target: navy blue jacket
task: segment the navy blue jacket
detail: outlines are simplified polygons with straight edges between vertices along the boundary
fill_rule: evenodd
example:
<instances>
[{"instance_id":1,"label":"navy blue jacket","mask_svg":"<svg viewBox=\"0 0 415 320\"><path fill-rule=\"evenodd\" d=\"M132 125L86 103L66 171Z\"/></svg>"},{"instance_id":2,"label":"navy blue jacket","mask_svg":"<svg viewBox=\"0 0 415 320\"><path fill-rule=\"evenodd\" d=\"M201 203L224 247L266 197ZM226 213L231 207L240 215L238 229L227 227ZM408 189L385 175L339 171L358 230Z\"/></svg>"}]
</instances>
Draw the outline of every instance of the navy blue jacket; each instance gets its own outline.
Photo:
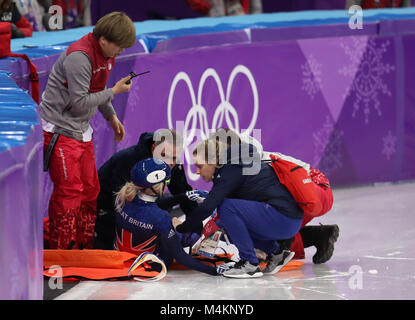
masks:
<instances>
[{"instance_id":1,"label":"navy blue jacket","mask_svg":"<svg viewBox=\"0 0 415 320\"><path fill-rule=\"evenodd\" d=\"M212 213L222 202L226 198L242 199L268 203L278 211L283 214L289 217L303 219L303 212L287 189L279 182L278 178L273 169L268 163L257 163L260 168L259 172L254 175L245 175L243 169L253 165L241 159L235 163L230 155L230 149L228 149L227 163L214 171L213 186L207 198L193 211L187 216L185 222L175 229L180 232L200 232L200 222L209 217ZM250 158L253 159L254 149L250 148ZM259 154L256 161L260 161Z\"/></svg>"},{"instance_id":2,"label":"navy blue jacket","mask_svg":"<svg viewBox=\"0 0 415 320\"><path fill-rule=\"evenodd\" d=\"M115 248L121 251L130 252L139 255L144 252L151 252L158 255L165 263L168 268L175 258L178 263L191 269L213 275L217 274L216 269L201 262L193 258L184 251L179 238L173 227L170 214L165 211L160 209L156 203L143 201L137 197L134 200L125 204L121 211L116 211L116 233Z\"/></svg>"},{"instance_id":3,"label":"navy blue jacket","mask_svg":"<svg viewBox=\"0 0 415 320\"><path fill-rule=\"evenodd\" d=\"M115 211L114 203L115 199L114 193L119 191L123 187L126 182L131 181L130 176L130 172L133 166L138 162L144 159L152 157L153 133L146 132L141 135L137 144L128 148L119 151L103 164L98 171L100 187L100 192L97 200L98 204L98 208L101 208L111 212ZM168 186L170 193L174 195L183 193L193 189L188 183L182 165L176 165L172 170L172 174L170 182ZM181 209L186 213L190 213L198 205L187 199L180 202ZM175 203L164 202L162 198L157 202L162 209L166 209Z\"/></svg>"}]
</instances>

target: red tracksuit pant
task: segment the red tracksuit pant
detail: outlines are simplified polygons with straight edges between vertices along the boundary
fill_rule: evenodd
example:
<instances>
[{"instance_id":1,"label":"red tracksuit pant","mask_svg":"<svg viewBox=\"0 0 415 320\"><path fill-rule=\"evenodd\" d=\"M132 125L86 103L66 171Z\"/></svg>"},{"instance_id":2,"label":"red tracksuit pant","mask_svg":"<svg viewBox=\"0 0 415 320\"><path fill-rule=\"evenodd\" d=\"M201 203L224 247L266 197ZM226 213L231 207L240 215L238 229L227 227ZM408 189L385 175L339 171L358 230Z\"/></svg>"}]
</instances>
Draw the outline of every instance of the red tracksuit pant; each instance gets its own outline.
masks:
<instances>
[{"instance_id":1,"label":"red tracksuit pant","mask_svg":"<svg viewBox=\"0 0 415 320\"><path fill-rule=\"evenodd\" d=\"M300 230L306 225L314 218L326 214L331 208L333 204L333 194L331 188L324 185L318 183L324 183L329 184L328 179L319 171L313 168L311 176L314 183L315 188L318 194L319 198L322 203L322 209L320 213L316 215L304 214L303 220L301 225ZM290 248L291 251L295 252L294 259L304 259L305 255L303 241L299 231L295 236Z\"/></svg>"},{"instance_id":2,"label":"red tracksuit pant","mask_svg":"<svg viewBox=\"0 0 415 320\"><path fill-rule=\"evenodd\" d=\"M49 203L49 246L52 249L85 248L92 248L95 218L96 216L96 200L100 189L98 176L96 168L93 145L92 141L88 142L81 142L61 135L58 140L54 148L50 159L49 172L52 181L54 185L53 191ZM44 149L46 149L53 134L44 131Z\"/></svg>"}]
</instances>

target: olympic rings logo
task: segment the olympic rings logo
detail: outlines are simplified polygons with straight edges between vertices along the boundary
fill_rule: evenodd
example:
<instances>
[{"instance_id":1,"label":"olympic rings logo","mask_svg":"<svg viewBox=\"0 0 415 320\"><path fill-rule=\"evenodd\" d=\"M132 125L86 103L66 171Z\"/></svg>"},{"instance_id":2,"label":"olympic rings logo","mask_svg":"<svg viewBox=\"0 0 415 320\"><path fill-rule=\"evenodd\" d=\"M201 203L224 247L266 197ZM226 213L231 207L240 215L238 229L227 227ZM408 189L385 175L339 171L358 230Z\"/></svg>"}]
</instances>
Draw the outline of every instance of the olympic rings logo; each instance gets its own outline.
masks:
<instances>
[{"instance_id":1,"label":"olympic rings logo","mask_svg":"<svg viewBox=\"0 0 415 320\"><path fill-rule=\"evenodd\" d=\"M214 68L209 68L204 71L199 81L197 93L197 98L191 81L187 73L182 71L177 74L174 78L171 86L168 98L167 115L169 128L173 129L172 103L176 87L180 81L184 81L189 91L192 105L186 116L182 130L184 145L184 153L188 176L191 180L195 181L200 177L191 171L190 165L191 161L191 156L189 148L195 138L199 138L203 140L208 138L210 134L223 126L225 121L226 127L240 134L241 137L246 137L250 135L254 129L257 120L259 109L257 85L252 74L248 68L242 65L235 66L230 75L226 87L226 95L219 76ZM239 124L239 118L237 110L230 102L231 90L235 79L238 74L245 75L250 84L253 96L253 113L248 128L242 131ZM214 113L211 125L209 128L206 110L202 104L202 94L206 80L211 77L215 80L218 90L220 101Z\"/></svg>"}]
</instances>

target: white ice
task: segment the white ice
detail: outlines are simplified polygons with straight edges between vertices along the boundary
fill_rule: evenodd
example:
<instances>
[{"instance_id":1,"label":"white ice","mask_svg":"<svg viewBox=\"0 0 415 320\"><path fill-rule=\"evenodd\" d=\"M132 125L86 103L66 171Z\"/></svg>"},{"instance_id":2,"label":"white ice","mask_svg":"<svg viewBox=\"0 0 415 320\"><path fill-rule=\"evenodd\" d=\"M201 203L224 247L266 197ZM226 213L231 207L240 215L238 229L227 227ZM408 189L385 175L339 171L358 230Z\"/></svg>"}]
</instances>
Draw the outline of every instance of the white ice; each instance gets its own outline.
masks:
<instances>
[{"instance_id":1,"label":"white ice","mask_svg":"<svg viewBox=\"0 0 415 320\"><path fill-rule=\"evenodd\" d=\"M151 299L164 300L213 300L230 300L261 299L265 300L298 299L415 299L415 182L396 184L382 184L352 188L334 189L334 208L323 217L313 220L309 225L324 224L339 224L340 233L332 259L324 264L316 265L311 262L316 248L306 248L306 264L298 270L280 272L275 275L254 279L234 279L210 276L190 270L171 270L162 281L147 283L131 281L125 282L82 282L55 299L88 300L106 299L113 300L147 300Z\"/></svg>"}]
</instances>

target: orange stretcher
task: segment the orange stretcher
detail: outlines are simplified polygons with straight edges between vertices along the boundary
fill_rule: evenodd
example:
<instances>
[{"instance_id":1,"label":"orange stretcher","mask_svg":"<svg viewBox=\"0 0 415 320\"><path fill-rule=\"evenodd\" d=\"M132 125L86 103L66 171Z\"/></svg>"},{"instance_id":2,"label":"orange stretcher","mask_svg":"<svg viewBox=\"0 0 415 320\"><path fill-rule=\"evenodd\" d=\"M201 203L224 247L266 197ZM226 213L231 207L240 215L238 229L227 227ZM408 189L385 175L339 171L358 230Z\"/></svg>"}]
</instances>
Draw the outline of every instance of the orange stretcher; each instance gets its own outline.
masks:
<instances>
[{"instance_id":1,"label":"orange stretcher","mask_svg":"<svg viewBox=\"0 0 415 320\"><path fill-rule=\"evenodd\" d=\"M83 250L60 250L44 249L44 268L43 273L45 277L50 277L61 278L68 281L81 280L105 280L109 281L138 280L150 280L158 279L162 270L160 264L152 262L144 262L137 267L131 268L137 259L136 255L130 253L113 250L85 249ZM199 256L193 256L204 263L215 265L231 261L232 254L216 255L213 259ZM280 271L287 271L297 269L304 265L303 261L292 260ZM188 268L174 262L169 269L184 270Z\"/></svg>"}]
</instances>

